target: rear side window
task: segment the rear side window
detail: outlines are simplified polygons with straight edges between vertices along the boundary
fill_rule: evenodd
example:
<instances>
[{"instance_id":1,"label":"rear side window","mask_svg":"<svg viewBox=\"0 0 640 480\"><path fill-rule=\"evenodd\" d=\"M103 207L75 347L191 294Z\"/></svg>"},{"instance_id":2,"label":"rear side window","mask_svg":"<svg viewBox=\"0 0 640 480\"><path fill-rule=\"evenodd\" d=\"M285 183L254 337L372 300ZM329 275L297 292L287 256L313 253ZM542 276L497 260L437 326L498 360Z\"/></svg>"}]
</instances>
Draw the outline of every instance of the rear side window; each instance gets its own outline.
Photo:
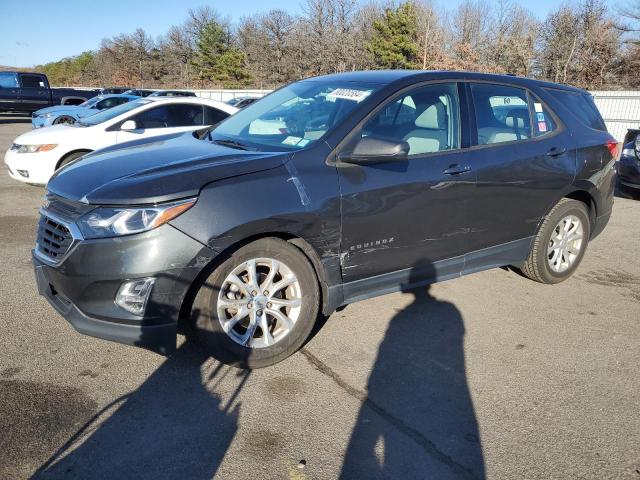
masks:
<instances>
[{"instance_id":1,"label":"rear side window","mask_svg":"<svg viewBox=\"0 0 640 480\"><path fill-rule=\"evenodd\" d=\"M41 76L33 75L29 75L21 74L20 77L21 84L23 88L45 88L45 84L44 80Z\"/></svg>"},{"instance_id":2,"label":"rear side window","mask_svg":"<svg viewBox=\"0 0 640 480\"><path fill-rule=\"evenodd\" d=\"M553 118L546 106L536 97L532 96L531 99L532 106L533 128L534 136L539 137L554 131L557 127Z\"/></svg>"},{"instance_id":3,"label":"rear side window","mask_svg":"<svg viewBox=\"0 0 640 480\"><path fill-rule=\"evenodd\" d=\"M606 126L591 96L587 94L556 89L544 89L549 93L558 101L562 103L583 125L596 130L607 131Z\"/></svg>"},{"instance_id":4,"label":"rear side window","mask_svg":"<svg viewBox=\"0 0 640 480\"><path fill-rule=\"evenodd\" d=\"M134 118L137 124L138 128L159 128L191 126L203 125L203 109L201 105L195 104L169 104L155 107L140 113Z\"/></svg>"},{"instance_id":5,"label":"rear side window","mask_svg":"<svg viewBox=\"0 0 640 480\"><path fill-rule=\"evenodd\" d=\"M205 116L204 125L214 125L220 122L229 116L229 114L221 110L219 110L213 107L205 106L204 109Z\"/></svg>"},{"instance_id":6,"label":"rear side window","mask_svg":"<svg viewBox=\"0 0 640 480\"><path fill-rule=\"evenodd\" d=\"M527 92L523 89L503 85L483 84L472 84L471 89L475 110L478 144L482 145L516 141L531 139L532 132Z\"/></svg>"},{"instance_id":7,"label":"rear side window","mask_svg":"<svg viewBox=\"0 0 640 480\"><path fill-rule=\"evenodd\" d=\"M0 72L0 88L18 88L18 82L16 76L16 74L8 72Z\"/></svg>"}]
</instances>

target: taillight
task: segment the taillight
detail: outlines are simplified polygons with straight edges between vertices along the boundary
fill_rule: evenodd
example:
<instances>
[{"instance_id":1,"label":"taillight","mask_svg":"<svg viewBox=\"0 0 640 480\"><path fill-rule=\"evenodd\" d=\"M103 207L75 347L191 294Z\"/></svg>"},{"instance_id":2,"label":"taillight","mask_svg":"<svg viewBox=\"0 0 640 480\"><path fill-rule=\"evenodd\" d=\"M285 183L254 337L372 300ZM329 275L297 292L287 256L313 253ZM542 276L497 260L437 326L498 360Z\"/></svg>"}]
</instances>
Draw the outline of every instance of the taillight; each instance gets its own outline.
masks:
<instances>
[{"instance_id":1,"label":"taillight","mask_svg":"<svg viewBox=\"0 0 640 480\"><path fill-rule=\"evenodd\" d=\"M619 151L618 147L618 143L615 139L611 138L611 139L607 140L606 144L605 144L611 155L613 159L617 160Z\"/></svg>"}]
</instances>

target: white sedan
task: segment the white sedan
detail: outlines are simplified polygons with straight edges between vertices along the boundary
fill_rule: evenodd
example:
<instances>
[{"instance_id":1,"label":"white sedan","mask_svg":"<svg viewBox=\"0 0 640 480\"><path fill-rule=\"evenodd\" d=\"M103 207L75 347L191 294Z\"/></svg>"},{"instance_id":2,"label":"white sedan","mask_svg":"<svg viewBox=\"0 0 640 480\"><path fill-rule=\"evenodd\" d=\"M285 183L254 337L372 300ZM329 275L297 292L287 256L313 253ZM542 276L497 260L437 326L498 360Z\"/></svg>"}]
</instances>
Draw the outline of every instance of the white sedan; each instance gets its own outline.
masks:
<instances>
[{"instance_id":1,"label":"white sedan","mask_svg":"<svg viewBox=\"0 0 640 480\"><path fill-rule=\"evenodd\" d=\"M129 102L82 119L72 125L59 125L30 131L16 138L10 149L6 152L4 161L12 178L27 183L41 185L45 185L56 170L89 152L116 144L165 134L192 131L216 124L239 110L225 103L213 100L198 98L169 98L157 97L152 99L146 98Z\"/></svg>"}]
</instances>

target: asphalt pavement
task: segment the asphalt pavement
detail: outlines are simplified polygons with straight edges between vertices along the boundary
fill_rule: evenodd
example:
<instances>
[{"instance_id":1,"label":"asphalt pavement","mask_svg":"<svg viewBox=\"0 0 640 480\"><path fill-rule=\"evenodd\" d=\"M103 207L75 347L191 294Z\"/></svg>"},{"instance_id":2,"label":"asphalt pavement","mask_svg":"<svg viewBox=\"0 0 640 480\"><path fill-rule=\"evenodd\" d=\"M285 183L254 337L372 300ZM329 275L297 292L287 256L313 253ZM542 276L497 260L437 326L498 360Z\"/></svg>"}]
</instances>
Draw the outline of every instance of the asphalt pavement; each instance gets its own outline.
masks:
<instances>
[{"instance_id":1,"label":"asphalt pavement","mask_svg":"<svg viewBox=\"0 0 640 480\"><path fill-rule=\"evenodd\" d=\"M332 316L302 351L274 367L248 372L221 365L181 341L177 354L168 358L143 350L79 335L37 294L29 258L43 189L12 181L4 171L0 174L0 363L0 479L44 478L229 479L439 479L460 478L519 479L640 479L640 201L617 199L609 226L588 248L584 261L573 278L556 286L540 285L504 268L486 271L412 292L393 294L353 304ZM18 134L30 128L29 119L0 114L0 156Z\"/></svg>"}]
</instances>

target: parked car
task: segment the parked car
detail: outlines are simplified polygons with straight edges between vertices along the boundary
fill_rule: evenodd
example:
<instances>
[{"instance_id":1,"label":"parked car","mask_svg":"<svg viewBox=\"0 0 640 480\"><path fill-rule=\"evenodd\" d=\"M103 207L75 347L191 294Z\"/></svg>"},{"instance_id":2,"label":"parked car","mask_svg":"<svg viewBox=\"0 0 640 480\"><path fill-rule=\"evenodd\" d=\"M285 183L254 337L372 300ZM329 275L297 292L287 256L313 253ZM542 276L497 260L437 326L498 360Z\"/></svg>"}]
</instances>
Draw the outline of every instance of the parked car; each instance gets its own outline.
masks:
<instances>
[{"instance_id":1,"label":"parked car","mask_svg":"<svg viewBox=\"0 0 640 480\"><path fill-rule=\"evenodd\" d=\"M107 88L102 88L100 89L100 93L101 95L114 94L122 94L130 90L130 87L109 87Z\"/></svg>"},{"instance_id":2,"label":"parked car","mask_svg":"<svg viewBox=\"0 0 640 480\"><path fill-rule=\"evenodd\" d=\"M224 121L214 129L107 148L59 170L49 182L33 259L39 291L79 332L169 353L175 350L178 325L220 361L251 368L274 364L298 350L312 330L320 312L327 316L337 308L363 299L505 265L516 266L530 279L549 284L561 282L576 272L590 241L604 229L612 210L616 145L587 92L571 87L516 77L473 73L408 71L373 71L329 75L291 83ZM275 116L285 123L277 132L251 129L253 125ZM504 105L517 106L504 113Z\"/></svg>"},{"instance_id":3,"label":"parked car","mask_svg":"<svg viewBox=\"0 0 640 480\"><path fill-rule=\"evenodd\" d=\"M9 71L0 71L0 111L21 112L30 113L41 108L56 105L78 105L99 94L99 90L62 88L51 88L46 75L40 73Z\"/></svg>"},{"instance_id":4,"label":"parked car","mask_svg":"<svg viewBox=\"0 0 640 480\"><path fill-rule=\"evenodd\" d=\"M240 109L241 109L253 103L259 99L258 97L235 97L227 101L227 103Z\"/></svg>"},{"instance_id":5,"label":"parked car","mask_svg":"<svg viewBox=\"0 0 640 480\"><path fill-rule=\"evenodd\" d=\"M196 97L195 93L190 91L174 90L158 90L160 91L155 91L148 96L155 97Z\"/></svg>"},{"instance_id":6,"label":"parked car","mask_svg":"<svg viewBox=\"0 0 640 480\"><path fill-rule=\"evenodd\" d=\"M623 143L623 147L618 164L617 170L620 187L622 191L636 198L640 198L640 129L629 129L626 135Z\"/></svg>"},{"instance_id":7,"label":"parked car","mask_svg":"<svg viewBox=\"0 0 640 480\"><path fill-rule=\"evenodd\" d=\"M154 90L136 89L130 89L123 92L126 95L133 95L141 97L146 97L154 93Z\"/></svg>"},{"instance_id":8,"label":"parked car","mask_svg":"<svg viewBox=\"0 0 640 480\"><path fill-rule=\"evenodd\" d=\"M61 124L73 124L79 119L96 113L140 98L139 96L120 94L114 94L112 95L102 95L95 97L80 105L76 106L68 106L64 105L49 107L38 110L32 114L32 128L34 129Z\"/></svg>"},{"instance_id":9,"label":"parked car","mask_svg":"<svg viewBox=\"0 0 640 480\"><path fill-rule=\"evenodd\" d=\"M5 155L5 163L12 178L29 184L43 185L47 183L55 171L92 151L112 145L169 134L195 130L216 124L238 110L226 104L212 100L179 98L171 99L164 98L148 99L137 99L83 118L72 124L62 124L43 129L32 130L18 137Z\"/></svg>"}]
</instances>

